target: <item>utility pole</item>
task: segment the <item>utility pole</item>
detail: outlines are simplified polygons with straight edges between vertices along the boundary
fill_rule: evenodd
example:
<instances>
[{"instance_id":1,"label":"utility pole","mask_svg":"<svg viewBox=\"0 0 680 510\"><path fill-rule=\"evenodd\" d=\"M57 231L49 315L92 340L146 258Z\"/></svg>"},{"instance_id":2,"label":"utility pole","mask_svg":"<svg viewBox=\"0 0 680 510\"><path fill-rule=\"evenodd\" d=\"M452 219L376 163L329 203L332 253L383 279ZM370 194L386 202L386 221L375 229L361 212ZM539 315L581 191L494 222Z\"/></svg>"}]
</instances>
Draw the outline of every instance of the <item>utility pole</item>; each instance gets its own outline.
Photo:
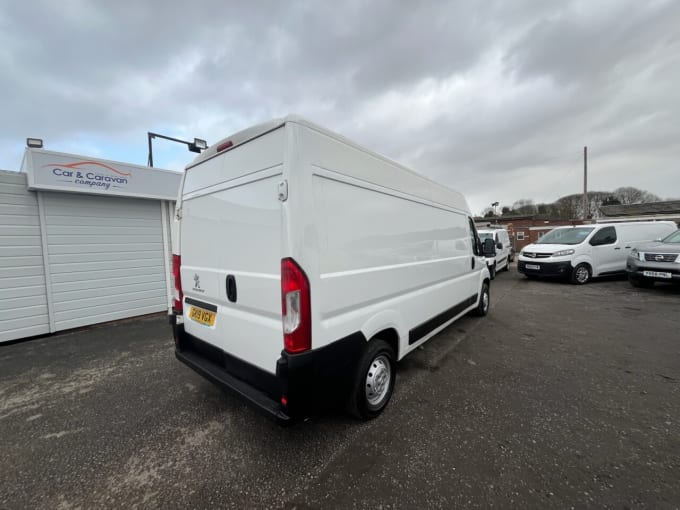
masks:
<instances>
[{"instance_id":1,"label":"utility pole","mask_svg":"<svg viewBox=\"0 0 680 510\"><path fill-rule=\"evenodd\" d=\"M587 220L588 216L588 208L587 185L587 146L584 146L583 159L584 157L584 177L583 200L583 220Z\"/></svg>"}]
</instances>

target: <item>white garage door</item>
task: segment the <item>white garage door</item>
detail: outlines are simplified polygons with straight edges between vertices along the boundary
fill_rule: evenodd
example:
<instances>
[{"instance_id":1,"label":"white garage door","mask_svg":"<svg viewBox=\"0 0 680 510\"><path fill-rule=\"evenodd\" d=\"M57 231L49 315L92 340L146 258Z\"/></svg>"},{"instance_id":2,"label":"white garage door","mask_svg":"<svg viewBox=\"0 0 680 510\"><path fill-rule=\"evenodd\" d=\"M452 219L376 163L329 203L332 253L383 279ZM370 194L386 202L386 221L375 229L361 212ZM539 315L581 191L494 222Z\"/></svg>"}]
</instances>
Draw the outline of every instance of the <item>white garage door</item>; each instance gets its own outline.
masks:
<instances>
[{"instance_id":1,"label":"white garage door","mask_svg":"<svg viewBox=\"0 0 680 510\"><path fill-rule=\"evenodd\" d=\"M15 172L0 171L0 342L41 334L49 333L49 320L37 201L35 193L26 190L26 175Z\"/></svg>"},{"instance_id":2,"label":"white garage door","mask_svg":"<svg viewBox=\"0 0 680 510\"><path fill-rule=\"evenodd\" d=\"M60 330L166 310L167 302L162 220L162 207L160 201L117 197L100 197L65 193L41 192L45 215L48 258L54 315L55 329Z\"/></svg>"}]
</instances>

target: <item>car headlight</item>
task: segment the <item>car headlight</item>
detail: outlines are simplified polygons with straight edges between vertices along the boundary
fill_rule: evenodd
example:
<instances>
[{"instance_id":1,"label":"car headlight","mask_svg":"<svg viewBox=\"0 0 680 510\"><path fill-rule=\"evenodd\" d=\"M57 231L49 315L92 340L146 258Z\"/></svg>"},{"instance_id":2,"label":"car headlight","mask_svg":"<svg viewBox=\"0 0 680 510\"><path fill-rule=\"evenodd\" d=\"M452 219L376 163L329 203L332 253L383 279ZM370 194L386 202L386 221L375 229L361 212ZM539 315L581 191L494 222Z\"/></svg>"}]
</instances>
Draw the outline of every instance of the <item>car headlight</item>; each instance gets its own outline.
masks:
<instances>
[{"instance_id":1,"label":"car headlight","mask_svg":"<svg viewBox=\"0 0 680 510\"><path fill-rule=\"evenodd\" d=\"M570 255L575 253L575 250L573 249L566 249L568 250L563 250L553 253L552 257L557 257Z\"/></svg>"},{"instance_id":2,"label":"car headlight","mask_svg":"<svg viewBox=\"0 0 680 510\"><path fill-rule=\"evenodd\" d=\"M630 256L638 260L644 261L644 255L641 253L635 248L633 248L630 253Z\"/></svg>"}]
</instances>

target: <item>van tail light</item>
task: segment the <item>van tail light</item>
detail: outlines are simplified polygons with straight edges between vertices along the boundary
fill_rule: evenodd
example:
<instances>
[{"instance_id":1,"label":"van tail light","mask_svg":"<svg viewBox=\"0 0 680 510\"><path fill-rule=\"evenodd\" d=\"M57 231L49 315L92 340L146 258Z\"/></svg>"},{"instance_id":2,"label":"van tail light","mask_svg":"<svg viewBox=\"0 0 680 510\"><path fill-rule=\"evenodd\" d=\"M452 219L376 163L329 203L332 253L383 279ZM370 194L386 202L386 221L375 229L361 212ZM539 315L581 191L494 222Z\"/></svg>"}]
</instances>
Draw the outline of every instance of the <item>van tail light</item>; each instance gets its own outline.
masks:
<instances>
[{"instance_id":1,"label":"van tail light","mask_svg":"<svg viewBox=\"0 0 680 510\"><path fill-rule=\"evenodd\" d=\"M172 260L173 293L173 311L178 314L182 314L183 308L183 294L181 284L180 268L181 264L181 256L173 253Z\"/></svg>"},{"instance_id":2,"label":"van tail light","mask_svg":"<svg viewBox=\"0 0 680 510\"><path fill-rule=\"evenodd\" d=\"M285 258L281 262L282 314L285 350L291 353L300 353L311 349L311 309L309 281L304 272L292 258Z\"/></svg>"}]
</instances>

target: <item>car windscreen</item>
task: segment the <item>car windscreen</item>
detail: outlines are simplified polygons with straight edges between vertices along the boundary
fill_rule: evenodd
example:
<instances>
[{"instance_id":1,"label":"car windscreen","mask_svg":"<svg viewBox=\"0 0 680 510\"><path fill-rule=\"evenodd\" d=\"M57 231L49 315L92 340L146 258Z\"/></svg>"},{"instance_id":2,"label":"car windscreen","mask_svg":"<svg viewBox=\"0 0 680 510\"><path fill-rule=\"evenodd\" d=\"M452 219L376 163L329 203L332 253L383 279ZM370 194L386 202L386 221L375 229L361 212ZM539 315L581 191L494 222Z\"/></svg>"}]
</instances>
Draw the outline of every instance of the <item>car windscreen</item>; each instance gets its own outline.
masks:
<instances>
[{"instance_id":1,"label":"car windscreen","mask_svg":"<svg viewBox=\"0 0 680 510\"><path fill-rule=\"evenodd\" d=\"M480 239L482 242L486 239L492 239L493 241L493 233L481 232L478 233Z\"/></svg>"},{"instance_id":2,"label":"car windscreen","mask_svg":"<svg viewBox=\"0 0 680 510\"><path fill-rule=\"evenodd\" d=\"M662 242L667 243L680 243L680 230L677 230L662 240Z\"/></svg>"},{"instance_id":3,"label":"car windscreen","mask_svg":"<svg viewBox=\"0 0 680 510\"><path fill-rule=\"evenodd\" d=\"M584 241L587 236L593 231L594 227L578 227L574 228L566 228L568 229L561 228L552 230L539 239L536 244L557 244L574 245L579 244Z\"/></svg>"}]
</instances>

